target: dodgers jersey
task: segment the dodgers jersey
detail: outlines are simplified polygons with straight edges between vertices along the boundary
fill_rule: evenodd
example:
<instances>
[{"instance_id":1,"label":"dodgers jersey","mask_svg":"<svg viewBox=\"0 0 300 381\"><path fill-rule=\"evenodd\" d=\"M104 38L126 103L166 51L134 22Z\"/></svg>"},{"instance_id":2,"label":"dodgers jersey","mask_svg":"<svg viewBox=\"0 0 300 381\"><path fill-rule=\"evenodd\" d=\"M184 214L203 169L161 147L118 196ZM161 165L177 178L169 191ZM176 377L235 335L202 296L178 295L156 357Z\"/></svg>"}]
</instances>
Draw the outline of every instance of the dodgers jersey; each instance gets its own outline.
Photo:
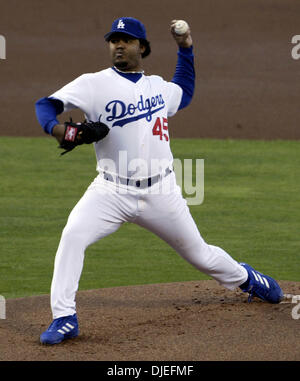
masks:
<instances>
[{"instance_id":1,"label":"dodgers jersey","mask_svg":"<svg viewBox=\"0 0 300 381\"><path fill-rule=\"evenodd\" d=\"M100 121L110 128L109 134L102 140L94 144L97 161L97 170L129 178L140 179L154 176L165 171L167 167L172 167L173 157L170 148L168 129L168 118L174 115L178 110L182 97L183 88L172 82L168 82L156 75L147 76L143 75L135 82L121 75L113 67L97 72L84 74L52 94L49 98L54 98L63 102L65 112L75 108L80 108L88 121Z\"/></svg>"}]
</instances>

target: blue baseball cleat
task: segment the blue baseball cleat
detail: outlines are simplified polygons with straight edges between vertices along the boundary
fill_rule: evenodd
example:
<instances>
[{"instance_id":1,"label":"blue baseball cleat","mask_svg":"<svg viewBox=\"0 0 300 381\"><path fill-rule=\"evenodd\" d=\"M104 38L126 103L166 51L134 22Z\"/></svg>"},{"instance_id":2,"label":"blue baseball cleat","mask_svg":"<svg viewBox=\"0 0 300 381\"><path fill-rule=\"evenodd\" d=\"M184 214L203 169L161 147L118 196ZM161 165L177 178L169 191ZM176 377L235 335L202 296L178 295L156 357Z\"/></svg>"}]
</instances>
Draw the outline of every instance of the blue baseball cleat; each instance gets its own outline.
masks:
<instances>
[{"instance_id":1,"label":"blue baseball cleat","mask_svg":"<svg viewBox=\"0 0 300 381\"><path fill-rule=\"evenodd\" d=\"M57 344L67 339L73 338L79 335L79 331L78 326L77 315L76 314L54 319L47 330L40 335L40 342L43 344L47 344L51 345L53 344Z\"/></svg>"},{"instance_id":2,"label":"blue baseball cleat","mask_svg":"<svg viewBox=\"0 0 300 381\"><path fill-rule=\"evenodd\" d=\"M243 292L248 292L249 294L248 302L252 302L251 301L253 297L257 297L267 302L275 304L280 303L284 296L282 291L280 287L276 281L272 278L261 273L255 270L249 265L245 263L239 263L248 271L248 279L245 283L240 286Z\"/></svg>"}]
</instances>

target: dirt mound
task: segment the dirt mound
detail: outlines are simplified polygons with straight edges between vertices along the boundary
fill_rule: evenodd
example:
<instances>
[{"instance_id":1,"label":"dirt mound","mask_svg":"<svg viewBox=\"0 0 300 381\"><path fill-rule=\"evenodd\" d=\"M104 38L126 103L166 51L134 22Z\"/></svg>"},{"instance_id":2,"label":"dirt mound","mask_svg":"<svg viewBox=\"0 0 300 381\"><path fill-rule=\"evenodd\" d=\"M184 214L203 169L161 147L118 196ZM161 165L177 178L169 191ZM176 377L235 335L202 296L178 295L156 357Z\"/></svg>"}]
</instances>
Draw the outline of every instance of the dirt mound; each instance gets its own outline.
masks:
<instances>
[{"instance_id":1,"label":"dirt mound","mask_svg":"<svg viewBox=\"0 0 300 381\"><path fill-rule=\"evenodd\" d=\"M80 334L77 338L55 346L44 346L39 343L39 334L47 328L51 319L48 295L7 300L7 320L0 320L0 360L7 361L186 361L300 361L300 343L299 320L292 319L292 310L297 304L285 303L274 305L255 299L251 304L247 303L247 295L239 291L231 292L218 285L214 280L108 288L99 290L79 291L77 295L77 308L80 330ZM300 283L281 281L284 292L296 295L300 295Z\"/></svg>"}]
</instances>

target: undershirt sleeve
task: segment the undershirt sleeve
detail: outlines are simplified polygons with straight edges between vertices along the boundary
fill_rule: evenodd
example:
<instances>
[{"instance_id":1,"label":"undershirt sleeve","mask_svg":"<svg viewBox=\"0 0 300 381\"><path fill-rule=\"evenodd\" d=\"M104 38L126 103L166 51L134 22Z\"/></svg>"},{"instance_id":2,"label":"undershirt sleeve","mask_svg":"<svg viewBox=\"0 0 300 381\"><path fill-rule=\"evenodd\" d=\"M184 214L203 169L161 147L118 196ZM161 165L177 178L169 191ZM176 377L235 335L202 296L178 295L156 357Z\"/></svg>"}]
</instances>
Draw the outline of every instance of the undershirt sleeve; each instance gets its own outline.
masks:
<instances>
[{"instance_id":1,"label":"undershirt sleeve","mask_svg":"<svg viewBox=\"0 0 300 381\"><path fill-rule=\"evenodd\" d=\"M179 110L189 105L192 99L194 93L195 85L195 77L194 60L193 47L188 48L184 48L180 47L178 53L178 58L175 73L171 81L172 82L180 86L183 91L182 96L181 102L179 106Z\"/></svg>"}]
</instances>

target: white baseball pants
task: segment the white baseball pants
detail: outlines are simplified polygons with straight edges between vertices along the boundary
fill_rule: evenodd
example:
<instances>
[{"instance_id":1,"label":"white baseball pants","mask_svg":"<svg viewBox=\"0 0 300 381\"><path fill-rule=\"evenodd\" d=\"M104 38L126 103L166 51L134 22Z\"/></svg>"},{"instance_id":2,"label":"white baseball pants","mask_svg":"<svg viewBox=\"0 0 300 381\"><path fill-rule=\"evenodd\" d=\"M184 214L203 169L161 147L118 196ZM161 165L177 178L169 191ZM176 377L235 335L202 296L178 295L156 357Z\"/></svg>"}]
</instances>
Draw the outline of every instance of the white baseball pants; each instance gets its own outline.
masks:
<instances>
[{"instance_id":1,"label":"white baseball pants","mask_svg":"<svg viewBox=\"0 0 300 381\"><path fill-rule=\"evenodd\" d=\"M51 290L51 308L54 319L60 317L74 314L76 310L76 295L83 266L85 250L89 245L114 232L125 222L134 223L154 233L165 241L187 261L200 271L211 277L232 291L247 280L247 272L243 267L221 248L207 244L202 238L192 217L186 202L181 194L181 190L176 184L174 171L158 183L149 188L143 189L132 187L119 186L112 182L105 180L99 175L89 187L72 211L64 228L56 255Z\"/></svg>"}]
</instances>

